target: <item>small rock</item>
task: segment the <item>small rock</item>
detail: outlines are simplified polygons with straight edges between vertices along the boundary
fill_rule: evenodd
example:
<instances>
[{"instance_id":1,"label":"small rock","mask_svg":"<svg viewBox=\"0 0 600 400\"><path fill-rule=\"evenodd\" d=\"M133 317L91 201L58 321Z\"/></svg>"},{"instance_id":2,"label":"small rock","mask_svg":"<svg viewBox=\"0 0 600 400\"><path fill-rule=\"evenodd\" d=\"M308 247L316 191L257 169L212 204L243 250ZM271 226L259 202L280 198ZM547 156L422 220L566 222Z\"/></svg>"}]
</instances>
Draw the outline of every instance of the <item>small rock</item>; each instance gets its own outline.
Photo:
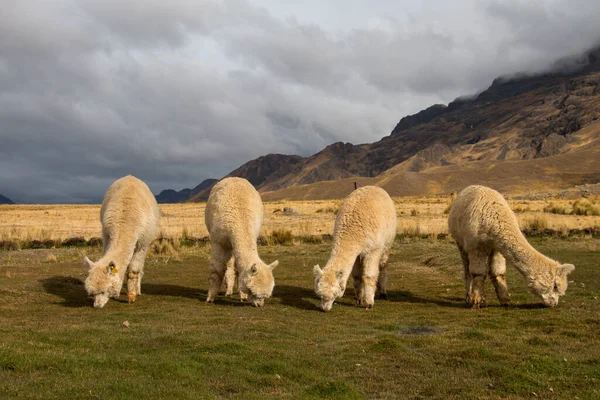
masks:
<instances>
[{"instance_id":1,"label":"small rock","mask_svg":"<svg viewBox=\"0 0 600 400\"><path fill-rule=\"evenodd\" d=\"M552 394L554 391L552 387L550 387L549 390Z\"/></svg>"},{"instance_id":2,"label":"small rock","mask_svg":"<svg viewBox=\"0 0 600 400\"><path fill-rule=\"evenodd\" d=\"M562 361L567 362L567 359L565 358L562 359L564 360Z\"/></svg>"},{"instance_id":3,"label":"small rock","mask_svg":"<svg viewBox=\"0 0 600 400\"><path fill-rule=\"evenodd\" d=\"M280 375L279 374L275 374L275 376L276 378L281 380L282 379Z\"/></svg>"},{"instance_id":4,"label":"small rock","mask_svg":"<svg viewBox=\"0 0 600 400\"><path fill-rule=\"evenodd\" d=\"M537 393L533 392L531 393L534 397L538 397Z\"/></svg>"},{"instance_id":5,"label":"small rock","mask_svg":"<svg viewBox=\"0 0 600 400\"><path fill-rule=\"evenodd\" d=\"M361 364L359 363L357 363L356 366L361 366Z\"/></svg>"},{"instance_id":6,"label":"small rock","mask_svg":"<svg viewBox=\"0 0 600 400\"><path fill-rule=\"evenodd\" d=\"M125 327L128 328L130 325L131 324L127 321L125 321L121 324Z\"/></svg>"},{"instance_id":7,"label":"small rock","mask_svg":"<svg viewBox=\"0 0 600 400\"><path fill-rule=\"evenodd\" d=\"M488 386L490 389L493 389L494 387L493 383L489 383Z\"/></svg>"}]
</instances>

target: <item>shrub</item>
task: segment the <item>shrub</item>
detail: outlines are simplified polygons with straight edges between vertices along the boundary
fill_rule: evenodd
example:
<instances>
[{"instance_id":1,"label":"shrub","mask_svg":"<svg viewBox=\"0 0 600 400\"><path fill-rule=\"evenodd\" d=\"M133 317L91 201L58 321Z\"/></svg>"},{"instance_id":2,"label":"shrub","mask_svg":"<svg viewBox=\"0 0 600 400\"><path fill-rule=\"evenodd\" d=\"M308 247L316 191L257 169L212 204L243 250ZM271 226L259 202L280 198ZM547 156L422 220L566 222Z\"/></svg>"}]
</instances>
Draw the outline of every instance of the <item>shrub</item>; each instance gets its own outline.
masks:
<instances>
[{"instance_id":1,"label":"shrub","mask_svg":"<svg viewBox=\"0 0 600 400\"><path fill-rule=\"evenodd\" d=\"M536 214L530 219L524 221L522 230L526 232L537 231L537 232L544 231L548 228L548 219L546 215L540 214Z\"/></svg>"},{"instance_id":2,"label":"shrub","mask_svg":"<svg viewBox=\"0 0 600 400\"><path fill-rule=\"evenodd\" d=\"M558 214L565 215L570 213L567 207L566 207L562 205L556 205L552 203L550 203L545 207L544 207L543 211L547 213Z\"/></svg>"},{"instance_id":3,"label":"shrub","mask_svg":"<svg viewBox=\"0 0 600 400\"><path fill-rule=\"evenodd\" d=\"M274 245L287 245L292 244L293 236L291 230L279 229L271 232L269 238L269 242Z\"/></svg>"},{"instance_id":4,"label":"shrub","mask_svg":"<svg viewBox=\"0 0 600 400\"><path fill-rule=\"evenodd\" d=\"M586 199L578 199L573 205L573 209L572 214L576 215L593 216L600 216L600 206L592 203Z\"/></svg>"},{"instance_id":5,"label":"shrub","mask_svg":"<svg viewBox=\"0 0 600 400\"><path fill-rule=\"evenodd\" d=\"M62 242L62 246L75 246L79 247L82 246L87 245L87 241L82 237L71 237L73 238L69 238Z\"/></svg>"},{"instance_id":6,"label":"shrub","mask_svg":"<svg viewBox=\"0 0 600 400\"><path fill-rule=\"evenodd\" d=\"M304 235L306 236L301 236L298 238L302 243L311 244L322 244L323 242L323 237L320 235Z\"/></svg>"},{"instance_id":7,"label":"shrub","mask_svg":"<svg viewBox=\"0 0 600 400\"><path fill-rule=\"evenodd\" d=\"M20 244L16 241L7 240L3 241L0 241L0 249L6 251L13 251L20 250Z\"/></svg>"},{"instance_id":8,"label":"shrub","mask_svg":"<svg viewBox=\"0 0 600 400\"><path fill-rule=\"evenodd\" d=\"M100 247L102 244L102 239L98 237L93 237L88 240L88 246L93 247Z\"/></svg>"}]
</instances>

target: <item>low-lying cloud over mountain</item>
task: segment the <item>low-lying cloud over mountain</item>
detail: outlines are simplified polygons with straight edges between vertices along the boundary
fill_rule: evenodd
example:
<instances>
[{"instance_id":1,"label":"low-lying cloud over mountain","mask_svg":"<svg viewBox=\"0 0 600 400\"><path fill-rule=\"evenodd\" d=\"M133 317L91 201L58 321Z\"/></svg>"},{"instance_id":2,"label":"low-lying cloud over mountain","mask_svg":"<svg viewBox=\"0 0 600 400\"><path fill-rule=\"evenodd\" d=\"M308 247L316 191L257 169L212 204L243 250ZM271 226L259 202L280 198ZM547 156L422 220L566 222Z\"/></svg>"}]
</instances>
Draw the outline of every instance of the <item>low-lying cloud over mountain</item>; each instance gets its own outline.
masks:
<instances>
[{"instance_id":1,"label":"low-lying cloud over mountain","mask_svg":"<svg viewBox=\"0 0 600 400\"><path fill-rule=\"evenodd\" d=\"M375 7L361 1L302 2L301 6L272 0L198 1L93 0L85 2L69 0L33 4L16 0L6 0L0 14L0 185L8 196L28 202L99 202L112 181L129 173L144 179L156 194L160 189L191 187L208 177L221 177L253 158L271 153L308 156L337 141L357 143L373 142L388 134L402 116L415 113L431 104L447 103L461 94L480 92L497 76L545 71L559 58L582 52L600 40L600 10L595 0L533 2L512 0L507 1L405 2L379 1Z\"/></svg>"}]
</instances>

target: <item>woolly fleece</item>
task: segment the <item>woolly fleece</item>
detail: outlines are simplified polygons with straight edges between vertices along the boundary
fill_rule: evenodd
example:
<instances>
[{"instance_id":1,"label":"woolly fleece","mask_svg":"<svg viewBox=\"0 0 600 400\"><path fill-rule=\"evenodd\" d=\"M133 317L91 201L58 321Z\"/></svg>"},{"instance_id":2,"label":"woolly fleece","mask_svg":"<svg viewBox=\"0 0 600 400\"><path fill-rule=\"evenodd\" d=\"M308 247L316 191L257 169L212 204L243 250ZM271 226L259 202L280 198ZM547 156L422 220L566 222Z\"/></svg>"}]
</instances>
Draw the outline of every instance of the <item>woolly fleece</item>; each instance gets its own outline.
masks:
<instances>
[{"instance_id":1,"label":"woolly fleece","mask_svg":"<svg viewBox=\"0 0 600 400\"><path fill-rule=\"evenodd\" d=\"M154 196L146 184L137 178L130 175L119 179L110 186L104 198L100 214L100 219L102 224L103 256L94 263L85 256L85 261L89 267L89 274L85 282L85 288L88 294L94 297L94 307L101 308L108 302L109 298L118 298L126 275L127 275L128 299L130 303L135 302L137 296L141 294L141 281L143 274L145 257L148 249L154 239L161 213Z\"/></svg>"},{"instance_id":2,"label":"woolly fleece","mask_svg":"<svg viewBox=\"0 0 600 400\"><path fill-rule=\"evenodd\" d=\"M259 194L247 180L240 178L232 177L223 179L212 188L207 204L205 214L205 222L209 233L211 244L211 253L209 287L207 302L213 302L218 293L228 265L232 266L231 257L238 277L238 288L243 302L247 297L254 306L259 307L264 306L264 299L272 295L274 284L272 271L278 264L278 260L267 266L259 257L257 249L257 240L263 220L263 204ZM227 293L231 294L234 278L230 268L227 287Z\"/></svg>"},{"instance_id":3,"label":"woolly fleece","mask_svg":"<svg viewBox=\"0 0 600 400\"><path fill-rule=\"evenodd\" d=\"M378 187L372 186L365 186L354 191L345 199L338 212L334 227L332 250L329 260L323 270L317 264L313 270L315 278L315 292L321 299L321 307L323 311L329 311L332 307L333 302L344 294L348 279L351 272L354 280L355 297L358 305L363 304L369 309L373 307L376 286L379 286L380 296L386 299L386 290L387 276L386 265L390 249L396 236L397 217L394 203L386 191Z\"/></svg>"},{"instance_id":4,"label":"woolly fleece","mask_svg":"<svg viewBox=\"0 0 600 400\"><path fill-rule=\"evenodd\" d=\"M546 306L557 306L560 297L565 294L568 284L567 276L576 268L571 264L562 264L545 256L537 251L529 244L520 230L517 218L502 195L493 189L483 186L474 185L466 188L459 194L452 205L449 217L449 230L456 242L462 258L464 269L466 300L474 307L479 307L484 300L484 283L486 276L490 275L500 303L509 305L510 299L505 278L506 264L505 259L512 263L526 280L531 291L542 299Z\"/></svg>"}]
</instances>

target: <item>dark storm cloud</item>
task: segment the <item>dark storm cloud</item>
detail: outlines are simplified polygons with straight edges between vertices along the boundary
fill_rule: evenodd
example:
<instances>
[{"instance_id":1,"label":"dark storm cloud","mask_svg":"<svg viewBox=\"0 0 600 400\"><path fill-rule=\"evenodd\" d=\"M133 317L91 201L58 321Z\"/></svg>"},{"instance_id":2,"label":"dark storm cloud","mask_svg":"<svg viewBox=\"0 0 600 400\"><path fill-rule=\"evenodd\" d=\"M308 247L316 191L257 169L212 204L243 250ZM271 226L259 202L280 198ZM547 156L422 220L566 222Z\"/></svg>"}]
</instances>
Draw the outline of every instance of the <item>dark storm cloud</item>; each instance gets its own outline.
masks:
<instances>
[{"instance_id":1,"label":"dark storm cloud","mask_svg":"<svg viewBox=\"0 0 600 400\"><path fill-rule=\"evenodd\" d=\"M483 89L499 74L542 71L558 58L584 50L598 41L600 11L595 0L539 2L522 1L452 2L416 12L365 19L363 26L334 32L324 22L319 25L274 16L266 9L243 0L217 1L110 0L35 2L4 0L0 20L0 193L16 200L30 202L98 202L112 180L131 173L147 181L154 192L167 188L191 187L208 177L219 178L250 159L273 152L309 155L335 141L370 142L388 134L398 120L429 105Z\"/></svg>"}]
</instances>

